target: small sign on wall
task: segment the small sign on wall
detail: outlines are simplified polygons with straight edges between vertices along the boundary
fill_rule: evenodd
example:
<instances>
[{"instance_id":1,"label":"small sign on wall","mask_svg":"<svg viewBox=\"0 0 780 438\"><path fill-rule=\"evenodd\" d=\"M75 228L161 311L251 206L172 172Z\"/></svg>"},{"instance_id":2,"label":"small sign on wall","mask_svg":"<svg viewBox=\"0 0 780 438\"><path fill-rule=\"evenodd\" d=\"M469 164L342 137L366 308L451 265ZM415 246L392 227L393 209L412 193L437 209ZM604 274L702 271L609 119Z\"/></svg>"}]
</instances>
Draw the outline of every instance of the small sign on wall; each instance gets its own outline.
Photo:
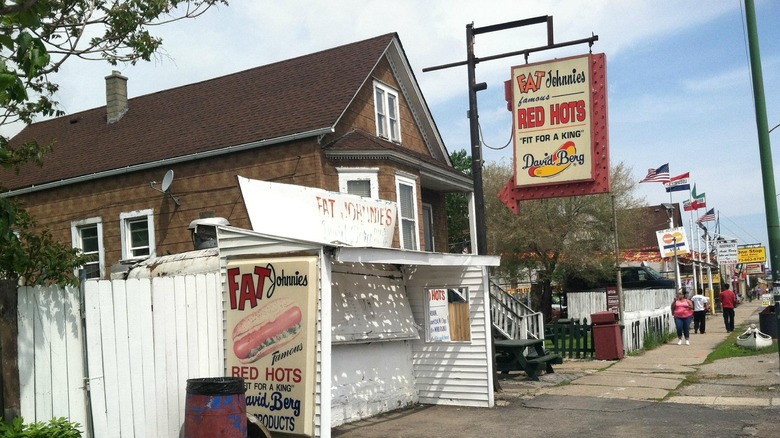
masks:
<instances>
[{"instance_id":1,"label":"small sign on wall","mask_svg":"<svg viewBox=\"0 0 780 438\"><path fill-rule=\"evenodd\" d=\"M450 342L449 309L448 304L447 289L440 288L438 289L429 289L426 291L428 296L428 314L429 328L428 332L430 341L441 341Z\"/></svg>"}]
</instances>

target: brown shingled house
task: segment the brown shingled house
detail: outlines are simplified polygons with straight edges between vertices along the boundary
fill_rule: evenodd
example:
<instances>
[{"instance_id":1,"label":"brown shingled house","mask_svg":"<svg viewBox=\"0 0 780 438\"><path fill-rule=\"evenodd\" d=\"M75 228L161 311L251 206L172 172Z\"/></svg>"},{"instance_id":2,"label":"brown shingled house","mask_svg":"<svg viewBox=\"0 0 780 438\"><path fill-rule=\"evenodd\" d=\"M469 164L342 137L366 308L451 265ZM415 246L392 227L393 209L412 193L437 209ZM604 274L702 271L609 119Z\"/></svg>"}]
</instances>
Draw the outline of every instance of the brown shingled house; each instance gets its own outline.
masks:
<instances>
[{"instance_id":1,"label":"brown shingled house","mask_svg":"<svg viewBox=\"0 0 780 438\"><path fill-rule=\"evenodd\" d=\"M397 34L387 34L370 39L193 84L127 99L127 79L115 71L106 78L107 106L32 124L11 140L15 144L34 139L42 143L54 142L54 151L45 157L44 167L25 166L18 175L0 169L4 195L19 198L40 223L52 229L55 237L96 256L87 270L91 278L108 278L108 269L119 262L192 250L189 222L204 216L224 217L235 227L251 228L236 176L358 194L398 202L400 215L392 247L445 252L447 239L445 194L449 192L472 192L472 179L453 168L446 149L409 64ZM172 197L155 190L167 172L173 170Z\"/></svg>"}]
</instances>

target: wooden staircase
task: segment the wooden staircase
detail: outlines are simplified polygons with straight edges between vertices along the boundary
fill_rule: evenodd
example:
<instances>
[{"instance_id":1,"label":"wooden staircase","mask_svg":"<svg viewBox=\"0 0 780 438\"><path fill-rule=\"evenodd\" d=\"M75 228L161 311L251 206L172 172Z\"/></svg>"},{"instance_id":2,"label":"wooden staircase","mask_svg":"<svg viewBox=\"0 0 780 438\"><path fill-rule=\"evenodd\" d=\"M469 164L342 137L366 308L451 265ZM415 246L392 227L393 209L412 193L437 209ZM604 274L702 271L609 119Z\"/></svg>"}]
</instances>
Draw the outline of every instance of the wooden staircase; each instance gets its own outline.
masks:
<instances>
[{"instance_id":1,"label":"wooden staircase","mask_svg":"<svg viewBox=\"0 0 780 438\"><path fill-rule=\"evenodd\" d=\"M544 326L542 313L535 311L505 291L498 285L490 281L490 296L491 314L494 336L509 339L544 339Z\"/></svg>"}]
</instances>

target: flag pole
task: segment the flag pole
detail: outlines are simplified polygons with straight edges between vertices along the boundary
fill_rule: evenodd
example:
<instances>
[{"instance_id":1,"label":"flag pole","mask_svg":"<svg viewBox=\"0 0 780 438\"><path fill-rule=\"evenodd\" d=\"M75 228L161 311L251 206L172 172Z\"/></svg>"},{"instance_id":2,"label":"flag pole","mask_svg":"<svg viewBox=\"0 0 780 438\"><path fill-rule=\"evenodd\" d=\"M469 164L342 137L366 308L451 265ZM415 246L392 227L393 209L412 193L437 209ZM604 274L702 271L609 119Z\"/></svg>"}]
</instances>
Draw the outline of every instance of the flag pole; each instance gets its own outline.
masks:
<instances>
[{"instance_id":1,"label":"flag pole","mask_svg":"<svg viewBox=\"0 0 780 438\"><path fill-rule=\"evenodd\" d=\"M696 270L696 252L700 250L700 243L698 240L698 234L695 233L693 222L693 210L689 210L689 222L690 238L696 237L696 240L693 240L692 249L691 254L692 252L692 268L693 286L693 290L692 295L696 295L697 291L698 281ZM691 192L689 188L688 192L689 196L689 205L693 206L692 205L692 201ZM700 267L701 270L701 264Z\"/></svg>"},{"instance_id":2,"label":"flag pole","mask_svg":"<svg viewBox=\"0 0 780 438\"><path fill-rule=\"evenodd\" d=\"M676 291L679 291L681 288L681 283L679 266L678 259L678 243L675 237L674 242L674 268L676 284ZM674 223L674 203L672 199L672 192L670 189L669 193L670 199L670 204L672 207L670 219L670 229L675 228ZM682 213L681 216L682 219Z\"/></svg>"}]
</instances>

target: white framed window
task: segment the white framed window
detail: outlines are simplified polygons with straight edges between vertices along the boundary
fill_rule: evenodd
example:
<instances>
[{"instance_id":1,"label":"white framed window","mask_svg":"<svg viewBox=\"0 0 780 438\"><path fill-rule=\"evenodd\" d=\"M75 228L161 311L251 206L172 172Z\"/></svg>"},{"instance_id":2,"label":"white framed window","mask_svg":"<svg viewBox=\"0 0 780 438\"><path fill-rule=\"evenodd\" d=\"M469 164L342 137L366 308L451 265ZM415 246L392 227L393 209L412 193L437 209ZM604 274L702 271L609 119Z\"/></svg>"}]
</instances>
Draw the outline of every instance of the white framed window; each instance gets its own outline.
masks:
<instances>
[{"instance_id":1,"label":"white framed window","mask_svg":"<svg viewBox=\"0 0 780 438\"><path fill-rule=\"evenodd\" d=\"M433 218L432 205L427 203L423 203L422 207L423 217L423 231L425 247L425 251L431 252L435 251L435 243L433 227Z\"/></svg>"},{"instance_id":2,"label":"white framed window","mask_svg":"<svg viewBox=\"0 0 780 438\"><path fill-rule=\"evenodd\" d=\"M419 250L419 245L418 238L419 234L418 215L416 181L413 176L396 175L396 183L398 214L399 232L401 247L402 249Z\"/></svg>"},{"instance_id":3,"label":"white framed window","mask_svg":"<svg viewBox=\"0 0 780 438\"><path fill-rule=\"evenodd\" d=\"M339 179L339 190L340 192L378 199L378 168L337 168Z\"/></svg>"},{"instance_id":4,"label":"white framed window","mask_svg":"<svg viewBox=\"0 0 780 438\"><path fill-rule=\"evenodd\" d=\"M71 222L72 247L81 250L81 253L87 260L82 267L86 274L86 279L98 279L102 278L105 270L105 255L103 243L102 226L102 219L98 217L74 221Z\"/></svg>"},{"instance_id":5,"label":"white framed window","mask_svg":"<svg viewBox=\"0 0 780 438\"><path fill-rule=\"evenodd\" d=\"M154 211L151 209L120 213L120 221L122 245L122 257L124 260L135 259L141 259L156 255L154 225Z\"/></svg>"},{"instance_id":6,"label":"white framed window","mask_svg":"<svg viewBox=\"0 0 780 438\"><path fill-rule=\"evenodd\" d=\"M378 82L374 82L375 113L377 136L388 139L394 142L401 142L398 92Z\"/></svg>"},{"instance_id":7,"label":"white framed window","mask_svg":"<svg viewBox=\"0 0 780 438\"><path fill-rule=\"evenodd\" d=\"M426 315L428 315L426 327L426 342L471 342L469 291L466 287L453 288L439 287L437 288L425 288Z\"/></svg>"}]
</instances>

